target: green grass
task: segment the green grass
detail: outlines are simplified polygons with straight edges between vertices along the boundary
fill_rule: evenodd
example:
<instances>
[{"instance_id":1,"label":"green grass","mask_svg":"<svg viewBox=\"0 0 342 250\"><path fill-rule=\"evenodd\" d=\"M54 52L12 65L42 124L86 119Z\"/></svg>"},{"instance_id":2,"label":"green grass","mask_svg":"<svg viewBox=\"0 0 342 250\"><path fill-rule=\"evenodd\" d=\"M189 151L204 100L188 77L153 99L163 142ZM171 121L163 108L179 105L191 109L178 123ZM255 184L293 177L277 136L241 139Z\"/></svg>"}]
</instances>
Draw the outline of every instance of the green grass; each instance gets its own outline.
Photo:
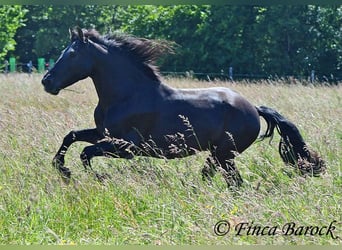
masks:
<instances>
[{"instance_id":1,"label":"green grass","mask_svg":"<svg viewBox=\"0 0 342 250\"><path fill-rule=\"evenodd\" d=\"M274 108L297 125L310 147L318 151L327 163L327 173L319 178L304 178L283 164L277 151L278 135L270 145L267 141L255 143L235 160L245 183L238 191L228 190L220 174L215 175L212 186L202 182L200 172L207 154L204 152L192 157L167 161L158 159L139 157L130 160L99 158L93 160L94 168L103 173L108 173L114 177L103 184L84 172L79 157L84 143L73 144L66 157L66 164L73 172L73 178L69 185L65 184L51 165L51 161L63 138L70 130L93 127L93 110L97 102L96 93L90 80L83 81L71 87L79 92L62 91L57 97L45 93L40 83L41 75L31 75L18 74L0 77L0 244L148 244L157 245L196 244L341 244L342 239L333 239L329 236L285 236L280 233L274 236L255 236L247 235L237 236L233 230L224 237L214 235L214 226L219 220L227 219L233 227L243 221L265 226L275 226L279 229L289 221L304 226L327 226L336 219L334 234L342 237L342 86L305 86L300 83L287 85L280 81L267 83L263 82L248 83L204 82L186 79L166 79L172 86L183 87L228 86L243 94L255 105L264 105Z\"/></svg>"}]
</instances>

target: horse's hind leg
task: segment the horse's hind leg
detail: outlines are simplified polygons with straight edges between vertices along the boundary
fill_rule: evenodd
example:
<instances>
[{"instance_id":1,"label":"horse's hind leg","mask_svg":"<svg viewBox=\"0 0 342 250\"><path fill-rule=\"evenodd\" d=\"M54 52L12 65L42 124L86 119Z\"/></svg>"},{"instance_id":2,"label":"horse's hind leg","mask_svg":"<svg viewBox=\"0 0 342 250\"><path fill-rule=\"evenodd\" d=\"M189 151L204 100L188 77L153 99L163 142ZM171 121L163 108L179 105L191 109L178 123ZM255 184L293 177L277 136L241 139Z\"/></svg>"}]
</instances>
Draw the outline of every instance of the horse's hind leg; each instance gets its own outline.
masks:
<instances>
[{"instance_id":1,"label":"horse's hind leg","mask_svg":"<svg viewBox=\"0 0 342 250\"><path fill-rule=\"evenodd\" d=\"M223 151L212 150L211 152L211 156L207 157L206 163L202 170L202 179L210 182L212 177L214 176L218 169L221 172L228 186L240 186L243 182L242 178L234 163L234 157L235 157L233 153L227 154L227 152Z\"/></svg>"},{"instance_id":2,"label":"horse's hind leg","mask_svg":"<svg viewBox=\"0 0 342 250\"><path fill-rule=\"evenodd\" d=\"M211 180L214 176L217 171L217 164L213 158L214 157L210 156L206 159L205 165L202 170L202 177L203 181L209 181L207 182L211 183Z\"/></svg>"},{"instance_id":3,"label":"horse's hind leg","mask_svg":"<svg viewBox=\"0 0 342 250\"><path fill-rule=\"evenodd\" d=\"M222 167L224 171L223 173L222 173L225 179L228 186L234 186L238 187L242 185L243 181L241 176L235 164L234 159L228 159L230 160L226 160L226 164L223 166Z\"/></svg>"},{"instance_id":4,"label":"horse's hind leg","mask_svg":"<svg viewBox=\"0 0 342 250\"><path fill-rule=\"evenodd\" d=\"M238 187L242 185L243 181L241 176L235 164L234 159L235 156L233 152L227 154L227 152L216 152L215 158L217 165L222 168L219 168L228 186L229 187L233 186Z\"/></svg>"}]
</instances>

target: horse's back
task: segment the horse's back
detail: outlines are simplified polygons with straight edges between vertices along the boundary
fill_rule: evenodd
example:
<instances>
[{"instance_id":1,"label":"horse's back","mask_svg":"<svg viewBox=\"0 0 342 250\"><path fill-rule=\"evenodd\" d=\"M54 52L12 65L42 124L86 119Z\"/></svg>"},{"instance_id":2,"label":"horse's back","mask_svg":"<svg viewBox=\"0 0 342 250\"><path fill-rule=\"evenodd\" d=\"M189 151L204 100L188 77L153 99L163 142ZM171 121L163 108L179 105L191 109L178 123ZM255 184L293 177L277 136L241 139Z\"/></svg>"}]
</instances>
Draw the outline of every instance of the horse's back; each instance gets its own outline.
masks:
<instances>
[{"instance_id":1,"label":"horse's back","mask_svg":"<svg viewBox=\"0 0 342 250\"><path fill-rule=\"evenodd\" d=\"M227 144L229 134L233 137L236 142L234 145L235 149L241 152L251 144L256 138L259 132L260 128L259 116L254 106L238 93L228 88L220 87L211 87L213 88L190 89L173 89L172 93L167 98L163 99L163 103L159 106L161 117L160 123L164 125L158 127L163 129L162 133L167 133L171 134L177 131L187 130L186 119L188 120L193 129L196 136L190 144L200 143L203 149L213 145ZM232 146L228 144L225 148ZM197 145L190 145L195 147Z\"/></svg>"}]
</instances>

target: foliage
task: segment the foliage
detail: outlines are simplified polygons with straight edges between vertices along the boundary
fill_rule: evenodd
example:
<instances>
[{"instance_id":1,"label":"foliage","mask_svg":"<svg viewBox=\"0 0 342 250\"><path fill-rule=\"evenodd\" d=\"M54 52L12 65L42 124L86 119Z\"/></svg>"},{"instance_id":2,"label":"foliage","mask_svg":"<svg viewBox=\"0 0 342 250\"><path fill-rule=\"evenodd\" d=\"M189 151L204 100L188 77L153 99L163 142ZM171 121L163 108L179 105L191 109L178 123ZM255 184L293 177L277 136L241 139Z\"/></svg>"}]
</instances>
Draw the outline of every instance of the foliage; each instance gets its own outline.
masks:
<instances>
[{"instance_id":1,"label":"foliage","mask_svg":"<svg viewBox=\"0 0 342 250\"><path fill-rule=\"evenodd\" d=\"M9 52L14 50L17 43L14 39L16 33L18 28L24 25L24 18L26 11L20 6L1 5L0 8L0 24L1 22L0 29L0 61L2 62L4 58Z\"/></svg>"},{"instance_id":2,"label":"foliage","mask_svg":"<svg viewBox=\"0 0 342 250\"><path fill-rule=\"evenodd\" d=\"M308 15L312 19L308 19L314 24L309 27L309 33L311 41L312 39L311 51L307 51L308 59L312 65L312 67L318 69L321 74L325 72L331 72L331 74L336 74L342 70L342 39L341 41L342 33L341 23L342 21L342 7L340 6L338 7L326 8L315 6L310 6Z\"/></svg>"},{"instance_id":3,"label":"foliage","mask_svg":"<svg viewBox=\"0 0 342 250\"><path fill-rule=\"evenodd\" d=\"M243 5L234 6L228 5L217 6L203 5L173 5L169 6L143 5L121 6L95 6L91 5L75 6L24 6L29 13L24 27L20 28L16 34L17 47L16 54L24 62L36 57L57 58L61 50L68 42L67 28L77 25L88 28L94 27L101 32L107 32L119 29L137 36L151 38L171 40L179 44L176 55L165 57L159 62L162 70L171 71L220 72L227 72L230 66L234 67L234 74L288 75L307 76L313 68L320 77L325 76L329 78L341 77L342 49L341 35L342 6L285 5L266 6L262 7Z\"/></svg>"},{"instance_id":4,"label":"foliage","mask_svg":"<svg viewBox=\"0 0 342 250\"><path fill-rule=\"evenodd\" d=\"M294 6L285 5L264 7L246 6L197 6L187 5L185 6L130 6L120 8L116 17L121 23L115 27L120 28L127 32L150 38L163 38L172 40L181 45L176 56L164 61L163 69L177 71L193 70L197 72L218 72L222 70L227 71L229 66L233 66L237 73L257 73L267 75L308 75L310 70L315 69L321 74L336 74L341 70L342 56L341 32L340 24L342 20L342 7Z\"/></svg>"},{"instance_id":5,"label":"foliage","mask_svg":"<svg viewBox=\"0 0 342 250\"><path fill-rule=\"evenodd\" d=\"M162 69L170 71L201 70L206 70L201 66L194 68L194 62L198 62L199 53L198 49L201 45L202 42L199 35L201 30L201 26L205 23L208 16L209 6L184 5L168 6L134 6L122 7L119 12L121 16L115 16L122 22L119 28L126 32L140 36L150 38L160 38L174 41L181 46L177 48L177 55L163 61Z\"/></svg>"},{"instance_id":6,"label":"foliage","mask_svg":"<svg viewBox=\"0 0 342 250\"><path fill-rule=\"evenodd\" d=\"M30 5L25 7L29 13L27 16L26 25L17 31L16 40L20 42L17 47L16 52L20 57L21 61L28 61L38 57L52 58L56 59L69 41L68 29L77 26L91 28L96 28L102 31L105 27L108 8L88 5L77 6L73 5L68 6L60 5L49 6L47 5Z\"/></svg>"}]
</instances>

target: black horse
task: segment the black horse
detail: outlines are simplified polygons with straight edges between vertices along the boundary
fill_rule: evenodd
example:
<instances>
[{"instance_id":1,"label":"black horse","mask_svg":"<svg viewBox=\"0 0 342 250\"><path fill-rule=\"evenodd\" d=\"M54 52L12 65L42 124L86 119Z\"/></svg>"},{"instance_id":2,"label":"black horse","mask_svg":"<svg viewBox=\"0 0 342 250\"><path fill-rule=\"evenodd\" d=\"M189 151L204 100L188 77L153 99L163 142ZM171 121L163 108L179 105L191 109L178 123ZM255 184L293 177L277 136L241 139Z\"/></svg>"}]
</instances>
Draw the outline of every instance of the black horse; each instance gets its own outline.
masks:
<instances>
[{"instance_id":1,"label":"black horse","mask_svg":"<svg viewBox=\"0 0 342 250\"><path fill-rule=\"evenodd\" d=\"M279 151L284 162L299 167L302 171L317 175L325 169L325 163L317 154L309 150L295 125L271 108L254 106L239 94L227 88L219 87L200 89L175 89L163 83L153 62L162 54L169 51L171 47L166 43L120 34L114 34L102 36L95 30L84 30L77 28L70 31L71 44L64 50L54 66L41 80L47 93L56 95L63 89L86 77L92 78L99 100L94 113L96 128L70 132L65 138L53 161L54 166L66 177L70 177L71 173L64 165L64 156L70 145L77 141L84 141L93 144L84 148L81 157L85 169L91 169L90 160L96 156L109 156L129 159L136 155L170 158L184 157L206 149L211 153L202 172L204 178L210 179L219 168L222 172L228 185L241 185L242 179L234 164L234 157L245 150L257 139L260 129L260 115L266 120L268 126L264 137L272 137L275 127L281 135Z\"/></svg>"}]
</instances>

